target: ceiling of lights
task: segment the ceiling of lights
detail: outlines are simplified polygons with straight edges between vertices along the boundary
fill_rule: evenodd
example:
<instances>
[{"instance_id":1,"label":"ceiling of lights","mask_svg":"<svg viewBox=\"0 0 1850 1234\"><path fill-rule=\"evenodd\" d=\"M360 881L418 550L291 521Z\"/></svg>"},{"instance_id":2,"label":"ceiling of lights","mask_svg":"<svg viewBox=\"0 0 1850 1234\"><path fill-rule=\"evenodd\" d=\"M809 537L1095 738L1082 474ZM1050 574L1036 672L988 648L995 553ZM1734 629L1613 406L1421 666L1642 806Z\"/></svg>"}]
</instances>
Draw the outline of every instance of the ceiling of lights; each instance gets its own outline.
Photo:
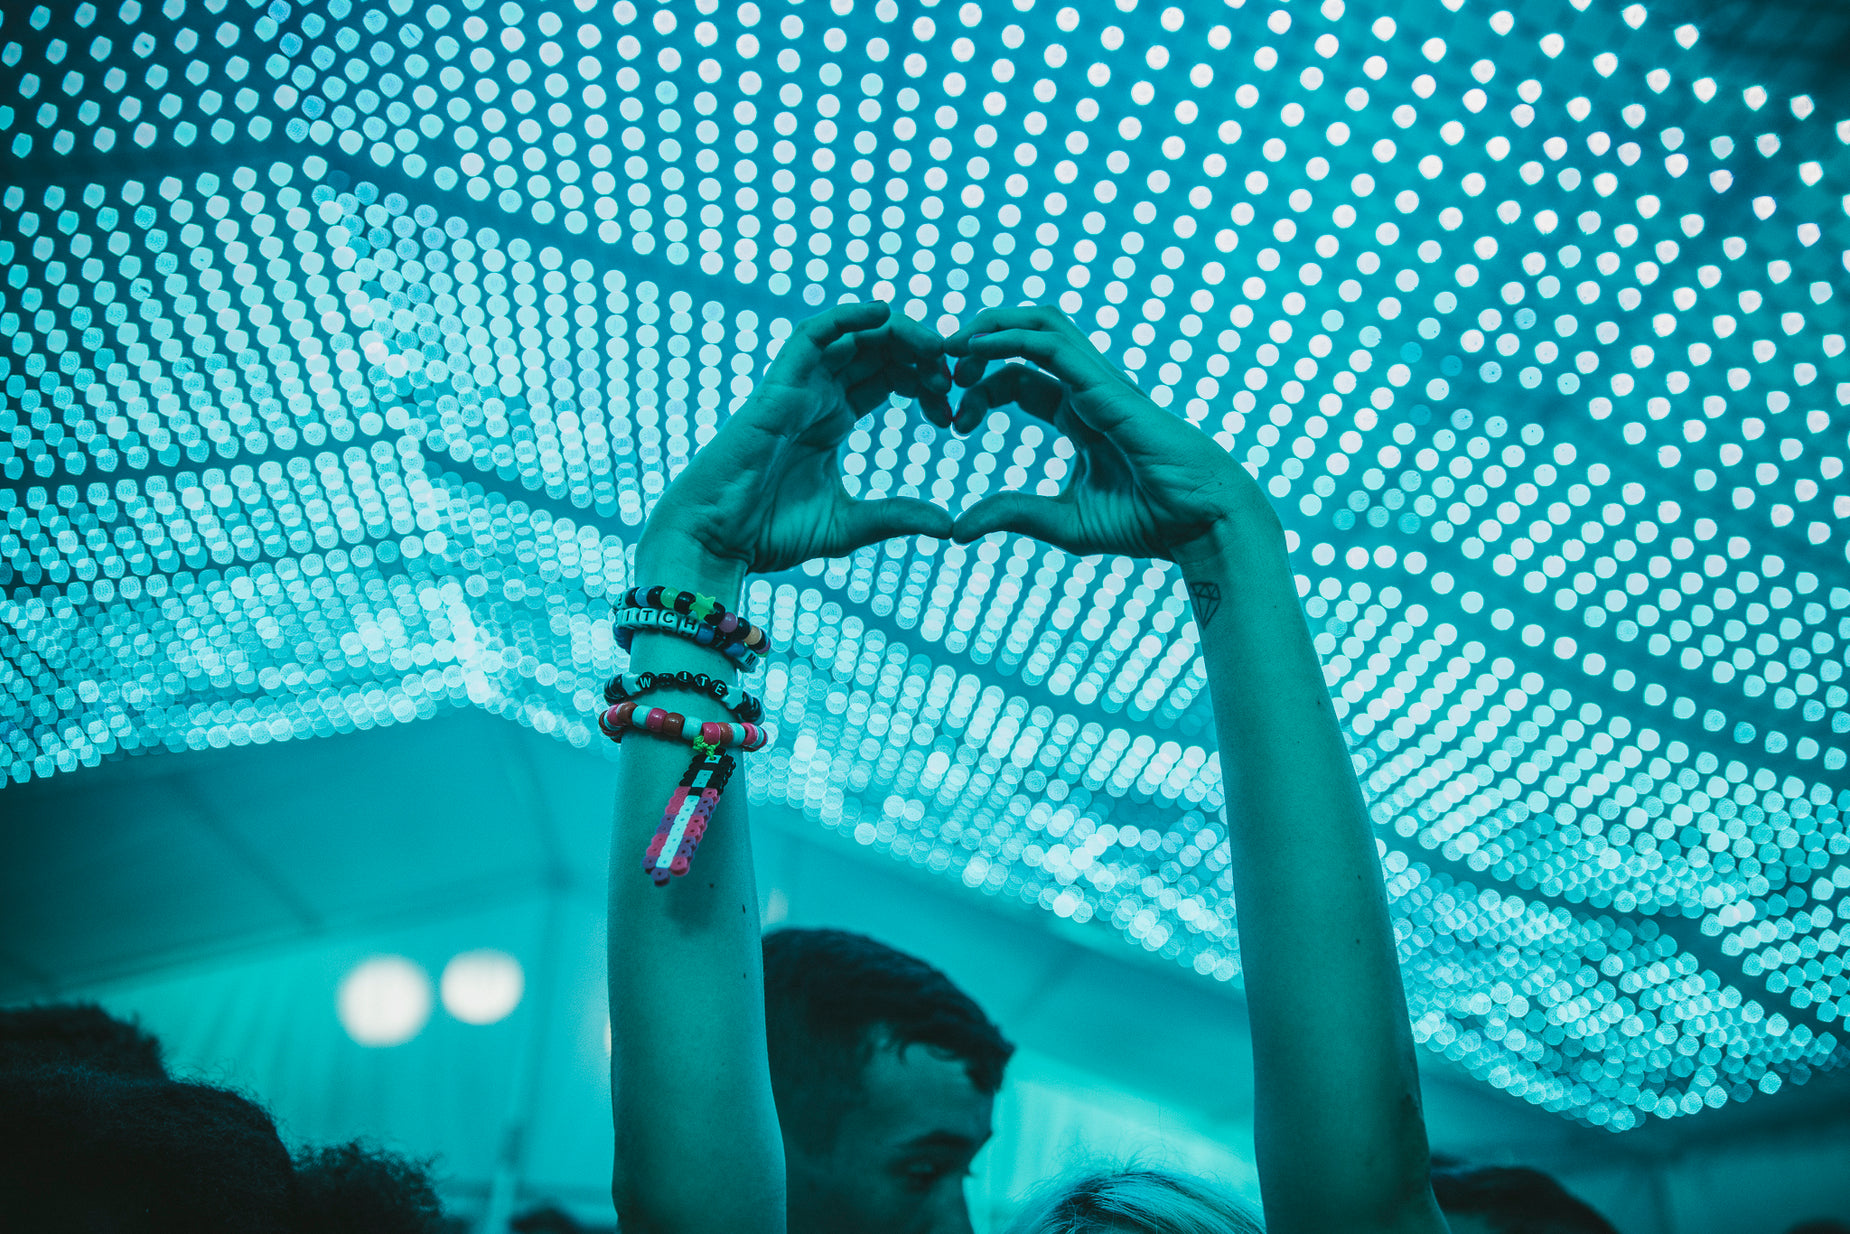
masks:
<instances>
[{"instance_id":1,"label":"ceiling of lights","mask_svg":"<svg viewBox=\"0 0 1850 1234\"><path fill-rule=\"evenodd\" d=\"M621 666L605 610L650 503L748 389L795 319L842 298L882 298L942 329L988 303L1058 302L1153 395L1253 468L1286 518L1308 613L1377 818L1418 1039L1487 1082L1560 1114L1618 1131L1743 1100L1844 1064L1850 898L1845 640L1850 638L1843 283L1848 123L1776 82L1727 73L1700 31L1635 7L1410 3L1391 19L1343 5L872 4L431 5L128 3L10 10L0 22L0 376L1 764L23 783L147 748L200 749L348 732L475 706L582 747L602 681ZM751 794L984 895L1017 898L1226 982L1239 979L1220 779L1194 626L1173 568L997 538L968 547L902 540L749 584L746 610L781 648L761 683L783 740L751 763ZM1005 413L956 441L897 406L862 423L843 456L851 492L924 495L955 509L997 488L1057 489L1071 445Z\"/></svg>"}]
</instances>

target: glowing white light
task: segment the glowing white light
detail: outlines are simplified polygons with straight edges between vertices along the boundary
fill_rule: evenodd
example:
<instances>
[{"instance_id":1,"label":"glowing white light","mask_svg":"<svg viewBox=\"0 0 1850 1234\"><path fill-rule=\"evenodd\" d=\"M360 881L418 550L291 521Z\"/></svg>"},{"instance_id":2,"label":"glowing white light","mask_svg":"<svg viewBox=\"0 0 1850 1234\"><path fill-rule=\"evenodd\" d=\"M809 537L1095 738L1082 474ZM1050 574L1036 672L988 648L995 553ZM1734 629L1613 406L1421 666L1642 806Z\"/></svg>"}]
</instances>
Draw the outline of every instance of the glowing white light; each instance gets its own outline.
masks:
<instances>
[{"instance_id":1,"label":"glowing white light","mask_svg":"<svg viewBox=\"0 0 1850 1234\"><path fill-rule=\"evenodd\" d=\"M404 956L384 955L364 961L349 972L338 987L337 1009L340 1022L354 1042L367 1047L386 1047L400 1045L418 1035L428 1020L432 1006L431 982L424 969Z\"/></svg>"},{"instance_id":2,"label":"glowing white light","mask_svg":"<svg viewBox=\"0 0 1850 1234\"><path fill-rule=\"evenodd\" d=\"M524 973L516 958L499 950L482 949L457 954L446 965L440 980L440 994L444 1008L457 1019L469 1024L484 1025L495 1023L507 1017L519 1003L524 990Z\"/></svg>"}]
</instances>

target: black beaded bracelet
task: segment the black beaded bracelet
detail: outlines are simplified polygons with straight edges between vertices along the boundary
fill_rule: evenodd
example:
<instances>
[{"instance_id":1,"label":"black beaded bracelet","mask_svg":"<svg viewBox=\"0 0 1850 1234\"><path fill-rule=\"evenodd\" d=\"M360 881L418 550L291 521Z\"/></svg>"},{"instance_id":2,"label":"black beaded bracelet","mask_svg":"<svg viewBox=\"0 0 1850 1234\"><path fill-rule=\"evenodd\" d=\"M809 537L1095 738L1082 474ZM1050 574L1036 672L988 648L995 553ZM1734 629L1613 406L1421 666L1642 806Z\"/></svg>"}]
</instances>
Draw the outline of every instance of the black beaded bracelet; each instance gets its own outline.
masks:
<instances>
[{"instance_id":1,"label":"black beaded bracelet","mask_svg":"<svg viewBox=\"0 0 1850 1234\"><path fill-rule=\"evenodd\" d=\"M641 672L622 672L611 678L604 688L604 699L612 706L636 698L653 690L675 686L704 693L726 707L738 721L746 723L759 721L763 713L762 703L758 698L742 690L735 691L725 682L701 673L681 671L669 673Z\"/></svg>"}]
</instances>

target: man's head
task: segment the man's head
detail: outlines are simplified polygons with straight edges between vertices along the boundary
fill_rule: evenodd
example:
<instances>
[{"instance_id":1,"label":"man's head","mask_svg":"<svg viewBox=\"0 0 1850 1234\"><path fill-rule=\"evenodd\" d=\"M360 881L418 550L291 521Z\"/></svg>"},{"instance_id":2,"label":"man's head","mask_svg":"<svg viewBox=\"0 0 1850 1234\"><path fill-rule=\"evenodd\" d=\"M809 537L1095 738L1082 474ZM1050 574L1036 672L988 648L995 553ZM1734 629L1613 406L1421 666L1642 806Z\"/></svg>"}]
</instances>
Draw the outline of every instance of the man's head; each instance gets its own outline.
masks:
<instances>
[{"instance_id":1,"label":"man's head","mask_svg":"<svg viewBox=\"0 0 1850 1234\"><path fill-rule=\"evenodd\" d=\"M878 1230L892 1234L966 1234L970 1228L962 1183L971 1160L990 1134L993 1099L1013 1048L971 999L933 967L856 933L793 929L773 932L763 940L768 1044L773 1089L785 1140L791 1234Z\"/></svg>"},{"instance_id":2,"label":"man's head","mask_svg":"<svg viewBox=\"0 0 1850 1234\"><path fill-rule=\"evenodd\" d=\"M1592 1208L1576 1198L1551 1177L1533 1169L1514 1167L1438 1170L1431 1175L1434 1194L1454 1234L1617 1234L1616 1229Z\"/></svg>"},{"instance_id":3,"label":"man's head","mask_svg":"<svg viewBox=\"0 0 1850 1234\"><path fill-rule=\"evenodd\" d=\"M333 1234L337 1231L364 1231L368 1234L434 1234L444 1226L442 1207L429 1176L427 1165L358 1141L333 1146L306 1150L298 1156L295 1166L295 1208L298 1234ZM510 1229L523 1230L518 1224L510 1222Z\"/></svg>"}]
</instances>

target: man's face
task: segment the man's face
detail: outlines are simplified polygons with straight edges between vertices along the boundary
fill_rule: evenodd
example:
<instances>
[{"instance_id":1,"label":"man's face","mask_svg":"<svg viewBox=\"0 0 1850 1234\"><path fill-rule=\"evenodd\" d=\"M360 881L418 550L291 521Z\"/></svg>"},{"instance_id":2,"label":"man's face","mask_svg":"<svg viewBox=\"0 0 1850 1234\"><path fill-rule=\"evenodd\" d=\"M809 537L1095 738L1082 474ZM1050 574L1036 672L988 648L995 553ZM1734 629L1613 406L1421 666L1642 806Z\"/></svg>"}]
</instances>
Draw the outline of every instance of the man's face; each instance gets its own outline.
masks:
<instances>
[{"instance_id":1,"label":"man's face","mask_svg":"<svg viewBox=\"0 0 1850 1234\"><path fill-rule=\"evenodd\" d=\"M811 1153L787 1139L788 1230L795 1234L971 1234L964 1184L972 1158L990 1137L993 1098L980 1092L970 1079L964 1062L923 1045L905 1047L877 1046L863 1071L861 1102L843 1114L835 1141L827 1153Z\"/></svg>"}]
</instances>

